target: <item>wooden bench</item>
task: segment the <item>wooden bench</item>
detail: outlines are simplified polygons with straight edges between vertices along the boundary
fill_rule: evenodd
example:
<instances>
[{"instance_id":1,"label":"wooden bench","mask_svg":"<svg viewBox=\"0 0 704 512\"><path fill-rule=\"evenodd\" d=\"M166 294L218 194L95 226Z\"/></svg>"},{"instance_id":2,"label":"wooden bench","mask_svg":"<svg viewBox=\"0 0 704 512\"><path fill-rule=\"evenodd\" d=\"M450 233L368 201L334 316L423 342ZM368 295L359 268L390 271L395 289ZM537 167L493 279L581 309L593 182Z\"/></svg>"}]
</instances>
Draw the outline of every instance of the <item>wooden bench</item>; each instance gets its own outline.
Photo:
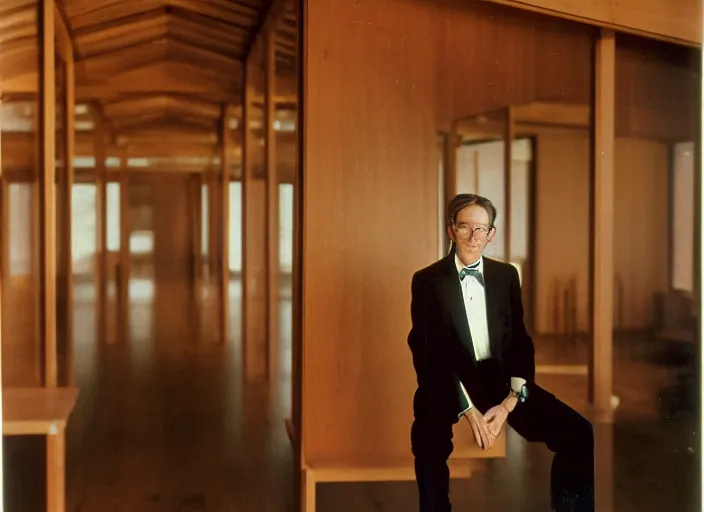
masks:
<instances>
[{"instance_id":1,"label":"wooden bench","mask_svg":"<svg viewBox=\"0 0 704 512\"><path fill-rule=\"evenodd\" d=\"M409 453L409 457L394 461L363 458L349 461L327 460L305 460L301 469L301 512L316 512L316 488L318 483L361 482L378 482L411 481L415 480L414 460ZM469 479L473 472L483 469L486 458L505 457L505 434L501 434L494 448L489 451L481 451L469 441L471 434L468 426L462 422L454 430L456 448L448 462L451 479ZM295 431L289 418L285 423L289 439L293 442Z\"/></svg>"},{"instance_id":2,"label":"wooden bench","mask_svg":"<svg viewBox=\"0 0 704 512\"><path fill-rule=\"evenodd\" d=\"M65 512L65 428L77 401L79 390L74 388L4 388L2 392L3 424L3 436L22 435L44 435L47 439L46 450L47 512Z\"/></svg>"}]
</instances>

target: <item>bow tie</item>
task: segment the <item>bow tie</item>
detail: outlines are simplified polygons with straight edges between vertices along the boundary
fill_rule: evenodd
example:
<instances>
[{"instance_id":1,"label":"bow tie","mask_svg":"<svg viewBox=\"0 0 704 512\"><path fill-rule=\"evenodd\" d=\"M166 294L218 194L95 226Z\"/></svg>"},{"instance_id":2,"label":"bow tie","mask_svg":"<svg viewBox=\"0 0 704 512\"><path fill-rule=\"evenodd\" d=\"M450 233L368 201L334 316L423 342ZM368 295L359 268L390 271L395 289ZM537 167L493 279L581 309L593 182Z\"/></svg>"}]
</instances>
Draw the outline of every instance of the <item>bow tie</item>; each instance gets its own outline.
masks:
<instances>
[{"instance_id":1,"label":"bow tie","mask_svg":"<svg viewBox=\"0 0 704 512\"><path fill-rule=\"evenodd\" d=\"M469 266L465 267L460 271L459 276L462 282L467 276L471 276L475 278L484 287L484 279L482 273L478 268L479 266L479 262L477 262Z\"/></svg>"}]
</instances>

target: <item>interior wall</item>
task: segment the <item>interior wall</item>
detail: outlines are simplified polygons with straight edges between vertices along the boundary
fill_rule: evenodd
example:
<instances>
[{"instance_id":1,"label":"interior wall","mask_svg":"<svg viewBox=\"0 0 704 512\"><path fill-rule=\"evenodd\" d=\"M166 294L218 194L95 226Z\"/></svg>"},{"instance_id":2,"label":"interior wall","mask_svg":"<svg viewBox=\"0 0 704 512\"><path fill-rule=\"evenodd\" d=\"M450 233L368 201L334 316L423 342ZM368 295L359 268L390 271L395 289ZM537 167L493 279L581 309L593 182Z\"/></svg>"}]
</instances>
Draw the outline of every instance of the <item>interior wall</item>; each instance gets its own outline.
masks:
<instances>
[{"instance_id":1,"label":"interior wall","mask_svg":"<svg viewBox=\"0 0 704 512\"><path fill-rule=\"evenodd\" d=\"M587 2L580 0L491 0L525 9L537 9L545 12L577 18L586 22L613 25L629 30L651 33L658 36L681 40L691 43L702 44L702 3L698 0L678 0L677 2L656 0L594 0Z\"/></svg>"},{"instance_id":2,"label":"interior wall","mask_svg":"<svg viewBox=\"0 0 704 512\"><path fill-rule=\"evenodd\" d=\"M521 105L540 100L557 100L568 103L588 104L590 100L590 89L588 85L592 83L593 43L596 32L595 28L486 2L468 2L461 0L443 0L432 3L429 15L435 17L439 32L439 43L436 73L438 77L438 124L445 125L453 120L513 105Z\"/></svg>"},{"instance_id":3,"label":"interior wall","mask_svg":"<svg viewBox=\"0 0 704 512\"><path fill-rule=\"evenodd\" d=\"M161 175L151 179L152 188L152 196L154 200L153 220L154 232L154 263L155 275L156 279L175 280L182 280L191 273L191 258L193 243L191 226L189 216L190 210L190 175Z\"/></svg>"},{"instance_id":4,"label":"interior wall","mask_svg":"<svg viewBox=\"0 0 704 512\"><path fill-rule=\"evenodd\" d=\"M410 288L412 273L437 259L437 166L435 114L436 86L436 40L432 4L402 0L356 3L339 0L308 0L305 51L307 70L305 82L306 107L304 133L303 351L303 441L306 460L324 458L336 460L408 458L415 376L406 339L410 325ZM384 421L379 421L380 410L385 412Z\"/></svg>"}]
</instances>

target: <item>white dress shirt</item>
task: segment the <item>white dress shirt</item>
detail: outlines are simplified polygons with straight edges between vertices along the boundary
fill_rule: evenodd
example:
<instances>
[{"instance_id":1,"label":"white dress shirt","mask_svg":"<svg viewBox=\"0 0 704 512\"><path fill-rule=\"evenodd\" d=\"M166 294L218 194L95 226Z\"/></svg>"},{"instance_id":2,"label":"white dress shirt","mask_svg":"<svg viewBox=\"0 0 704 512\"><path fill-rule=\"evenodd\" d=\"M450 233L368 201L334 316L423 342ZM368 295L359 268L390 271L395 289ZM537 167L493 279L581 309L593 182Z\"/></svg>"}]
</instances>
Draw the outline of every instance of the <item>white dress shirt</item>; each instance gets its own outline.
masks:
<instances>
[{"instance_id":1,"label":"white dress shirt","mask_svg":"<svg viewBox=\"0 0 704 512\"><path fill-rule=\"evenodd\" d=\"M485 288L474 276L466 276L464 280L460 280L465 309L470 331L476 360L481 361L491 358L490 342L487 316ZM518 393L526 380L518 377L511 377L511 388ZM461 416L474 406L464 386L461 382L461 388L469 404L468 408L459 415ZM455 262L459 278L459 272L465 267L455 253ZM476 269L483 274L483 256L480 256L479 263Z\"/></svg>"}]
</instances>

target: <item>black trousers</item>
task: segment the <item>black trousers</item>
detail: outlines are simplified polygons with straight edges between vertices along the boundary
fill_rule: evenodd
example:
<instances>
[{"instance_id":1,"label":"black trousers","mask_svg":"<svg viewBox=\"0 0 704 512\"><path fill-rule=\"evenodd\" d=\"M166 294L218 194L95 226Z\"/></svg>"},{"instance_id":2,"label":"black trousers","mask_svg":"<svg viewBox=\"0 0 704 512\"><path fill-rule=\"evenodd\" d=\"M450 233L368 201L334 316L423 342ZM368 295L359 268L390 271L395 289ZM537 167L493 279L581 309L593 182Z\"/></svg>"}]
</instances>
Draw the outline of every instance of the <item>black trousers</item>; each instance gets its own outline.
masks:
<instances>
[{"instance_id":1,"label":"black trousers","mask_svg":"<svg viewBox=\"0 0 704 512\"><path fill-rule=\"evenodd\" d=\"M519 403L509 416L507 422L520 435L529 442L543 442L554 454L551 475L551 511L556 512L594 512L594 446L592 426L589 421L545 390L534 384L529 384L529 397L525 403ZM420 512L451 512L449 497L449 472L447 461L452 452L452 423L431 418L417 418L413 424L411 434L412 447L415 458L415 470L419 493ZM484 413L491 407L500 403L507 395L507 380L498 374L492 362L482 362L473 382L465 382L475 407Z\"/></svg>"}]
</instances>

